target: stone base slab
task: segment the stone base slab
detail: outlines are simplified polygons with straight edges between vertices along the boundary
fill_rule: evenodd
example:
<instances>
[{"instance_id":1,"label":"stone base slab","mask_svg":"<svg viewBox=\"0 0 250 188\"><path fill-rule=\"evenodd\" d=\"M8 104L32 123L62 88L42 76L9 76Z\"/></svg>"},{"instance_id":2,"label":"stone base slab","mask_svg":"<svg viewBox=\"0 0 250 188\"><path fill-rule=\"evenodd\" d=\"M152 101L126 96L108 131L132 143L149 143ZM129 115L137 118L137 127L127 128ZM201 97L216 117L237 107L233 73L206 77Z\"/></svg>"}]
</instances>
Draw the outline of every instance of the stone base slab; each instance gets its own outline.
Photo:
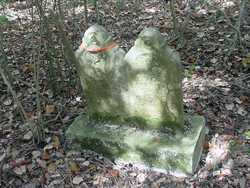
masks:
<instances>
[{"instance_id":1,"label":"stone base slab","mask_svg":"<svg viewBox=\"0 0 250 188\"><path fill-rule=\"evenodd\" d=\"M205 126L205 119L201 116L191 116L187 118L190 125L185 127L184 131L177 130L171 133L165 133L159 130L144 130L126 125L116 125L109 123L99 122L95 122L89 119L87 115L80 115L71 125L66 132L66 137L70 148L81 150L82 149L89 149L105 156L117 163L130 163L136 166L145 166L151 169L157 169L169 172L174 174L179 173L188 175L194 173L198 165L202 153L203 145L207 129Z\"/></svg>"}]
</instances>

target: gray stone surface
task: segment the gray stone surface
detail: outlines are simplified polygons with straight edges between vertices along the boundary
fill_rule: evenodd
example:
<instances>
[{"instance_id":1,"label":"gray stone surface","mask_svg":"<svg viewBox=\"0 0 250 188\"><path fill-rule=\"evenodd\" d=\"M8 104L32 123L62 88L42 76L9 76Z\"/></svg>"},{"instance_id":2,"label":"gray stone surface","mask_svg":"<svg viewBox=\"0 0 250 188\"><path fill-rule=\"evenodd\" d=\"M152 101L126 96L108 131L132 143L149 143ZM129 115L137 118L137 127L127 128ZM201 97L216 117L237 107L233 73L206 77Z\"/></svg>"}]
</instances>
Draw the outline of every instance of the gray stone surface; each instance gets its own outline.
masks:
<instances>
[{"instance_id":1,"label":"gray stone surface","mask_svg":"<svg viewBox=\"0 0 250 188\"><path fill-rule=\"evenodd\" d=\"M158 30L151 28L144 29L140 34L134 45L127 54L112 41L112 38L104 28L95 24L86 31L81 46L75 53L80 65L80 77L82 85L87 101L87 114L78 117L75 121L69 128L66 133L67 140L76 148L80 149L90 149L102 154L118 162L132 163L136 166L146 166L153 169L160 169L172 172L178 172L186 174L190 174L194 172L199 162L206 131L204 118L200 116L186 117L186 121L184 121L183 103L182 96L182 70L180 60L177 54L167 46L166 42Z\"/></svg>"},{"instance_id":2,"label":"gray stone surface","mask_svg":"<svg viewBox=\"0 0 250 188\"><path fill-rule=\"evenodd\" d=\"M148 28L141 32L134 45L125 56L124 51L117 47L102 53L92 53L81 49L76 52L81 68L81 80L87 100L88 106L88 113L96 119L97 117L119 121L136 120L141 124L146 125L151 128L158 128L164 126L173 126L182 127L184 123L183 118L183 109L181 84L182 72L180 62L178 55L169 48L160 33L156 30L152 28ZM88 29L84 35L83 42L87 48L104 47L110 44L113 41L103 27L94 25Z\"/></svg>"},{"instance_id":3,"label":"gray stone surface","mask_svg":"<svg viewBox=\"0 0 250 188\"><path fill-rule=\"evenodd\" d=\"M152 124L163 126L169 125L172 126L184 126L182 87L181 83L182 77L182 70L179 57L174 51L169 48L158 30L151 28L147 28L142 31L139 36L134 45L125 56L125 60L128 65L129 70L126 71L128 80L129 80L128 88L122 92L122 97L129 115L133 116L142 117L152 122Z\"/></svg>"},{"instance_id":4,"label":"gray stone surface","mask_svg":"<svg viewBox=\"0 0 250 188\"><path fill-rule=\"evenodd\" d=\"M114 160L117 163L130 163L135 166L167 171L174 173L185 174L192 174L195 170L199 162L202 151L203 143L206 133L204 117L196 116L190 117L188 121L190 125L185 127L185 131L183 132L177 131L172 133L155 130L144 130L131 126L128 124L119 125L102 122L94 122L88 119L87 115L82 115L75 120L66 133L70 146L76 149L90 149L102 154L107 157Z\"/></svg>"}]
</instances>

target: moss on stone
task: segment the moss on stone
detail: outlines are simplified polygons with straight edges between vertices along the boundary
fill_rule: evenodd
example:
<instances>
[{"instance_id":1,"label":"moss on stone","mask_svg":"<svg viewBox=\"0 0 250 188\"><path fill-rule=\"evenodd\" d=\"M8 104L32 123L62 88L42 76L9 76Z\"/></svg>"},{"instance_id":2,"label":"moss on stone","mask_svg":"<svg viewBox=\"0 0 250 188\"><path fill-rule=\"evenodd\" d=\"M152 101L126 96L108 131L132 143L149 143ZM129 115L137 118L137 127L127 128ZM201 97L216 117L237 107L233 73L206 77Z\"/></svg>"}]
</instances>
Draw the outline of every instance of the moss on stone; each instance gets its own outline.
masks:
<instances>
[{"instance_id":1,"label":"moss on stone","mask_svg":"<svg viewBox=\"0 0 250 188\"><path fill-rule=\"evenodd\" d=\"M183 131L183 127L178 124L177 123L172 121L164 120L157 118L144 118L140 116L134 116L130 117L130 116L125 117L117 115L114 115L110 113L94 113L89 116L92 121L106 122L116 124L125 124L133 127L145 129L155 129L160 130L164 132L174 133L177 130Z\"/></svg>"},{"instance_id":2,"label":"moss on stone","mask_svg":"<svg viewBox=\"0 0 250 188\"><path fill-rule=\"evenodd\" d=\"M184 122L183 117L183 108L181 84L182 74L181 64L177 54L166 45L159 31L155 29L150 28L142 31L134 45L127 54L121 49L116 47L106 52L100 53L92 53L79 49L76 54L80 66L80 78L87 101L88 112L93 118L97 113L101 118L108 119L112 119L116 122L123 121L129 122L131 120L147 128L170 129L175 126L179 127L183 127ZM90 46L103 47L113 40L103 27L95 25L86 30L83 40L85 45Z\"/></svg>"},{"instance_id":3,"label":"moss on stone","mask_svg":"<svg viewBox=\"0 0 250 188\"><path fill-rule=\"evenodd\" d=\"M183 173L193 173L195 170L199 161L202 149L202 142L206 133L204 125L204 120L201 116L196 116L191 119L191 128L184 133L181 132L173 134L164 133L158 130L144 130L129 126L125 124L120 125L112 124L103 121L99 122L90 120L86 115L83 115L78 118L75 121L66 132L67 139L72 141L71 147L75 145L78 148L93 150L106 156L115 161L123 161L136 164L143 164L147 166L173 171L180 171Z\"/></svg>"}]
</instances>

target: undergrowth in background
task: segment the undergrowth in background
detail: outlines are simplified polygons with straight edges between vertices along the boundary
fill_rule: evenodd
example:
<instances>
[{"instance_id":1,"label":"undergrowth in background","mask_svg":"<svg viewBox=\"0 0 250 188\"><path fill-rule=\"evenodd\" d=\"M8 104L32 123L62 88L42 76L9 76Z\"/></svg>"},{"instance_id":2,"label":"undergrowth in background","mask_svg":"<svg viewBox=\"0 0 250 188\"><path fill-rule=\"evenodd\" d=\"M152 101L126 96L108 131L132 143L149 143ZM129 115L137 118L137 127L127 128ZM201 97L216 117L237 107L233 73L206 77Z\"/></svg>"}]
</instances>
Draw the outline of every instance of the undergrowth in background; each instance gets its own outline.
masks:
<instances>
[{"instance_id":1,"label":"undergrowth in background","mask_svg":"<svg viewBox=\"0 0 250 188\"><path fill-rule=\"evenodd\" d=\"M213 137L216 133L233 135L238 140L232 144L232 151L238 151L242 153L235 157L236 167L233 178L240 182L242 177L248 174L246 161L245 151L250 152L246 145L249 141L249 101L250 39L249 33L250 23L250 2L245 0L237 1L180 0L160 1L138 0L134 1L124 0L58 0L54 1L44 0L17 1L13 0L0 0L0 27L1 43L0 66L1 70L0 85L0 147L0 168L2 164L2 148L8 154L3 160L5 164L12 164L11 161L24 156L30 159L31 153L39 151L43 153L35 160L31 160L35 170L31 174L36 172L40 175L48 170L44 162L48 160L48 165L56 163L53 157L59 158L65 154L63 146L64 142L63 132L79 113L85 112L85 104L84 93L81 89L77 74L78 69L75 64L74 52L80 44L84 32L91 24L98 23L104 25L113 36L115 40L123 49L128 50L132 46L135 39L143 28L155 25L166 37L171 47L177 49L183 62L184 72L184 99L186 112L202 114L207 118L207 125L210 129L209 139ZM9 182L14 182L12 187L21 187L15 183L21 180L24 185L28 178L34 178L27 175L27 171L17 177L11 176L8 170L0 179ZM61 144L61 151L57 150L48 157L47 148L57 146ZM206 181L217 185L216 175L214 172ZM78 173L78 165L71 163L72 171ZM95 168L91 164L88 170L94 173ZM66 178L61 182L71 182L72 178ZM111 171L112 177L117 176L116 172ZM53 164L49 170L54 169Z\"/></svg>"}]
</instances>

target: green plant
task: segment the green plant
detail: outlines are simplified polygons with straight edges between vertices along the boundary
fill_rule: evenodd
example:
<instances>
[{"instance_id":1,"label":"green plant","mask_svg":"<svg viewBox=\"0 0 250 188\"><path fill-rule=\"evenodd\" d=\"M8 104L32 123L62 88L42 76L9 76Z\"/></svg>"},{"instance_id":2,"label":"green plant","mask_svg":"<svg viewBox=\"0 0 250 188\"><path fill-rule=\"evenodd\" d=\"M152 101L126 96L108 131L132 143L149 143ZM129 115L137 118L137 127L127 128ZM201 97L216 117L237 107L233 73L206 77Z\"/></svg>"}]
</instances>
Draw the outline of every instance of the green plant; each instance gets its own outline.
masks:
<instances>
[{"instance_id":1,"label":"green plant","mask_svg":"<svg viewBox=\"0 0 250 188\"><path fill-rule=\"evenodd\" d=\"M245 135L243 136L247 138L245 139L250 139L250 130L246 131L245 131L243 135Z\"/></svg>"},{"instance_id":2,"label":"green plant","mask_svg":"<svg viewBox=\"0 0 250 188\"><path fill-rule=\"evenodd\" d=\"M116 8L117 6L118 11L122 10L124 6L124 0L115 0Z\"/></svg>"},{"instance_id":3,"label":"green plant","mask_svg":"<svg viewBox=\"0 0 250 188\"><path fill-rule=\"evenodd\" d=\"M190 78L191 78L194 72L196 67L196 63L193 63L188 67L189 68L185 70L185 77Z\"/></svg>"},{"instance_id":4,"label":"green plant","mask_svg":"<svg viewBox=\"0 0 250 188\"><path fill-rule=\"evenodd\" d=\"M0 0L0 4L2 5L8 3L9 0Z\"/></svg>"},{"instance_id":5,"label":"green plant","mask_svg":"<svg viewBox=\"0 0 250 188\"><path fill-rule=\"evenodd\" d=\"M90 5L96 6L98 0L87 0L87 3Z\"/></svg>"},{"instance_id":6,"label":"green plant","mask_svg":"<svg viewBox=\"0 0 250 188\"><path fill-rule=\"evenodd\" d=\"M8 18L5 16L0 15L0 25L3 25L8 23Z\"/></svg>"}]
</instances>

